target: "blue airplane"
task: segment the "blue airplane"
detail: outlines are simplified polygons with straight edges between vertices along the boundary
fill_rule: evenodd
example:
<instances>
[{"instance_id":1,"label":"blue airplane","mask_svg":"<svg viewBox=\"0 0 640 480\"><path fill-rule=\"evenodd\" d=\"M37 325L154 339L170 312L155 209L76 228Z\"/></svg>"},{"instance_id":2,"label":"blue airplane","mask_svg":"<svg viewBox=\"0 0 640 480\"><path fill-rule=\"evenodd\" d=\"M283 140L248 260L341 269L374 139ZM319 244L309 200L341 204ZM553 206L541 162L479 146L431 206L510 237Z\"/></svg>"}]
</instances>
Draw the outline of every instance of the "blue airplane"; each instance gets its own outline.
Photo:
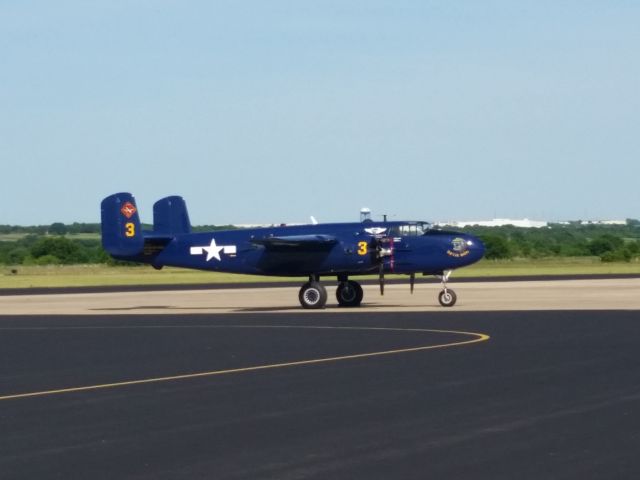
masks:
<instances>
[{"instance_id":1,"label":"blue airplane","mask_svg":"<svg viewBox=\"0 0 640 480\"><path fill-rule=\"evenodd\" d=\"M327 303L327 291L320 281L321 277L336 277L338 284L336 294L338 305L345 307L358 307L363 300L363 290L359 283L349 280L349 276L375 274L379 277L380 291L384 295L384 276L388 273L409 275L410 289L413 294L416 272L441 278L442 290L437 298L443 307L453 307L457 299L455 292L446 286L450 273L455 269L475 263L483 257L485 247L479 239L471 235L435 229L428 222L412 221L391 221L377 222L367 218L358 223L315 224L230 230L204 233L192 233L185 202L181 196L171 196L158 200L153 207L153 231L143 231L134 197L129 193L116 193L105 198L101 204L102 246L115 259L149 264L157 269L170 266L244 274L276 276L309 277L299 290L299 301L305 309L322 309Z\"/></svg>"}]
</instances>

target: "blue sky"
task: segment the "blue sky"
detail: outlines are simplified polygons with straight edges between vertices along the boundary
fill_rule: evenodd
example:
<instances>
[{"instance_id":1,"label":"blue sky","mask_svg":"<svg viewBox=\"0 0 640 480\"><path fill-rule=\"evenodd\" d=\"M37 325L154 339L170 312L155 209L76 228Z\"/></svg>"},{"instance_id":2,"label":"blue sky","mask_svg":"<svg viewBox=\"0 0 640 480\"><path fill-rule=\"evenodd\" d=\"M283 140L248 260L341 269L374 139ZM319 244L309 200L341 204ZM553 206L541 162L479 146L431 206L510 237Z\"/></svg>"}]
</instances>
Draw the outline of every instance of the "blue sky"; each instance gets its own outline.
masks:
<instances>
[{"instance_id":1,"label":"blue sky","mask_svg":"<svg viewBox=\"0 0 640 480\"><path fill-rule=\"evenodd\" d=\"M0 0L0 224L38 224L99 221L99 200L116 191L134 192L144 221L150 221L152 202L171 193L185 196L193 224L303 222L313 215L321 221L357 221L359 208L368 205L376 215L431 220L521 217L552 219L640 218L640 3L633 1L300 1L10 1Z\"/></svg>"}]
</instances>

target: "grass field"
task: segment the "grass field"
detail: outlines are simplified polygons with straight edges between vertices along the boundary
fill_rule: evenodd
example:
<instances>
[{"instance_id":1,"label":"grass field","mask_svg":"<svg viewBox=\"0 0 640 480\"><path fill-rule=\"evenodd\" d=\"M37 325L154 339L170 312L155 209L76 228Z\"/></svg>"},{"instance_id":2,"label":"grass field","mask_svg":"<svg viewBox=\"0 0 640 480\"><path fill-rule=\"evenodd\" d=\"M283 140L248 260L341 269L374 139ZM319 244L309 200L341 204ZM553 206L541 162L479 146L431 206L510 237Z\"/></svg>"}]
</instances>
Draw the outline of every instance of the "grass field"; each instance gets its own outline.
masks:
<instances>
[{"instance_id":1,"label":"grass field","mask_svg":"<svg viewBox=\"0 0 640 480\"><path fill-rule=\"evenodd\" d=\"M101 265L83 265L81 266L32 266L0 267L0 288L65 287L117 285L145 285L178 284L264 282L293 280L290 278L253 276L198 271L176 268L166 268L158 272L150 267L113 267ZM474 265L455 272L453 279L464 277L489 277L535 275L576 275L599 274L640 274L640 262L622 263L602 263L596 258L581 258L558 259L496 261L484 260ZM392 274L386 278L395 278Z\"/></svg>"}]
</instances>

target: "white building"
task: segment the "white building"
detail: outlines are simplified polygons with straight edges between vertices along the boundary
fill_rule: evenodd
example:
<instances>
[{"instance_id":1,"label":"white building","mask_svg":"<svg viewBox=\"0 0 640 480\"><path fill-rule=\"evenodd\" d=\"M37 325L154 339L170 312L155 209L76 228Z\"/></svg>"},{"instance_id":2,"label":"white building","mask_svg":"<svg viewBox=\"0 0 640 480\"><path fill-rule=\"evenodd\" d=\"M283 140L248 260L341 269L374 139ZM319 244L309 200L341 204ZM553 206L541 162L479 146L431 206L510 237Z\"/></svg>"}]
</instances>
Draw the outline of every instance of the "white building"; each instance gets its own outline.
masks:
<instances>
[{"instance_id":1,"label":"white building","mask_svg":"<svg viewBox=\"0 0 640 480\"><path fill-rule=\"evenodd\" d=\"M497 218L499 219L474 221L461 221L439 222L435 225L442 226L449 226L461 228L468 226L477 226L496 227L508 225L524 228L543 228L548 226L548 222L544 221L539 221L527 219L509 219Z\"/></svg>"},{"instance_id":2,"label":"white building","mask_svg":"<svg viewBox=\"0 0 640 480\"><path fill-rule=\"evenodd\" d=\"M587 221L580 221L581 225L626 225L628 221L624 220L591 220Z\"/></svg>"}]
</instances>

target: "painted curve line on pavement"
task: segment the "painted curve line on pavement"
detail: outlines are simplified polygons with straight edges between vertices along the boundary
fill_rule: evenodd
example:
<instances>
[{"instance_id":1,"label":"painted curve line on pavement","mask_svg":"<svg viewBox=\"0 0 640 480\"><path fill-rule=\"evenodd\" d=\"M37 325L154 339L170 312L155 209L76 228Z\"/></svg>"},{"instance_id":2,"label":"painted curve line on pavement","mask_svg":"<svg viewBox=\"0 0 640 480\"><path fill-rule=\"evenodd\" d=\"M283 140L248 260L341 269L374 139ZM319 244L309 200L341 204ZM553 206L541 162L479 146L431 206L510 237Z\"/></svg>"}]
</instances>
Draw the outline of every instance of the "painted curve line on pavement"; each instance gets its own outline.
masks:
<instances>
[{"instance_id":1,"label":"painted curve line on pavement","mask_svg":"<svg viewBox=\"0 0 640 480\"><path fill-rule=\"evenodd\" d=\"M411 328L368 327L301 326L287 325L197 325L188 326L169 325L167 326L107 326L85 327L16 327L0 328L4 331L68 330L147 329L196 328L208 329L229 328L235 328L300 329L335 330L360 331L384 331L405 332L440 333L469 336L475 337L469 340L443 344L429 345L373 352L280 363L194 373L93 385L65 388L43 391L4 395L0 396L0 401L62 394L69 393L121 387L144 384L157 383L256 371L335 362L357 359L399 354L456 347L484 342L489 340L491 336L481 333L461 331Z\"/></svg>"}]
</instances>

